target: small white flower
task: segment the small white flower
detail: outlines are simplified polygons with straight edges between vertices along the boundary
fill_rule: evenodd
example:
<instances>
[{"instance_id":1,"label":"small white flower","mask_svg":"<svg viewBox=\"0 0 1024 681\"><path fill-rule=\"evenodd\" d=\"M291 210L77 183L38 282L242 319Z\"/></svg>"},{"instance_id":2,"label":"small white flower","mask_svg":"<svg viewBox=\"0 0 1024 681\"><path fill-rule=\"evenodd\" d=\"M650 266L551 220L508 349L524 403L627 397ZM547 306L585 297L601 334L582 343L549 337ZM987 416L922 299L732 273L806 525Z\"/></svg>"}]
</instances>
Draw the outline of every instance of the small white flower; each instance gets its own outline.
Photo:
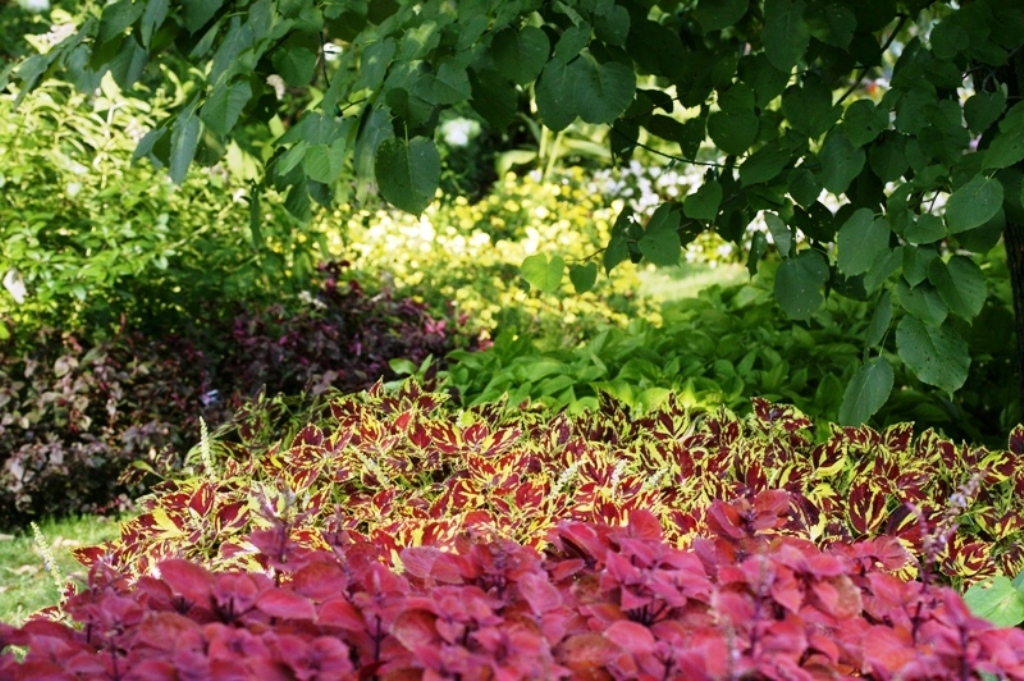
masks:
<instances>
[{"instance_id":1,"label":"small white flower","mask_svg":"<svg viewBox=\"0 0 1024 681\"><path fill-rule=\"evenodd\" d=\"M11 268L6 274L3 281L3 285L18 304L24 304L27 294L27 290L23 279L20 273L16 268Z\"/></svg>"},{"instance_id":2,"label":"small white flower","mask_svg":"<svg viewBox=\"0 0 1024 681\"><path fill-rule=\"evenodd\" d=\"M281 76L277 74L272 74L266 78L266 83L273 88L276 98L279 100L283 99L286 92L286 86Z\"/></svg>"}]
</instances>

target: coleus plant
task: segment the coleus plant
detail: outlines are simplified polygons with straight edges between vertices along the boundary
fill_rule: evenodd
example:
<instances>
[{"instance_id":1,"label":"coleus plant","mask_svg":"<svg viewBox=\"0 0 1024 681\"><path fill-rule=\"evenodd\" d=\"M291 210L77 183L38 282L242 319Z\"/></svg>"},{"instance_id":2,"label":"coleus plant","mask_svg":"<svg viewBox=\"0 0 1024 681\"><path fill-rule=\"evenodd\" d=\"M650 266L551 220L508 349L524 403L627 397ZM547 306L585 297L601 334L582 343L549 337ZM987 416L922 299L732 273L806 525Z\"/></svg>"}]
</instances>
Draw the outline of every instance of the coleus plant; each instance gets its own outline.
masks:
<instances>
[{"instance_id":1,"label":"coleus plant","mask_svg":"<svg viewBox=\"0 0 1024 681\"><path fill-rule=\"evenodd\" d=\"M705 413L686 410L673 398L641 418L633 418L611 400L600 411L574 416L495 404L462 411L446 403L447 397L409 380L391 392L379 384L365 393L333 399L329 415L307 425L291 440L260 444L208 443L200 475L162 483L143 504L144 513L122 525L120 538L108 545L80 550L79 559L145 575L165 558L189 558L214 567L265 568L248 536L271 525L271 518L288 518L297 540L307 546L326 548L333 533L350 532L381 546L392 563L405 547L450 542L469 529L480 528L542 550L547 532L563 519L621 524L632 509L649 509L661 523L669 541L681 547L712 531L702 512L715 500L743 499L769 489L789 492L784 523L775 531L825 545L844 540L889 536L901 541L918 560L904 568L906 576L917 575L921 564L956 586L996 573L1018 574L1024 566L1024 522L1017 499L1024 489L1024 430L1014 431L1007 451L957 446L928 430L915 440L909 423L883 430L835 427L825 442L812 442L809 421L792 408L755 400L752 414L742 420L724 409Z\"/></svg>"},{"instance_id":2,"label":"coleus plant","mask_svg":"<svg viewBox=\"0 0 1024 681\"><path fill-rule=\"evenodd\" d=\"M810 541L763 532L784 527L790 500L786 492L766 492L732 506L716 500L705 515L711 534L682 551L663 539L660 521L647 510L630 511L626 525L561 521L549 533L544 555L482 530L460 535L449 546L427 545L402 549L396 568L386 567L387 550L349 530L332 534L325 549L306 549L290 539L293 528L283 522L250 535L266 570L214 572L186 559L165 559L151 575L132 581L101 562L93 565L87 589L66 599L62 621L38 618L18 629L0 624L0 676L9 680L230 678L235 679L642 679L947 679L1024 679L1024 630L999 628L971 615L958 594L949 588L901 580L890 573L910 558L896 539L888 537L818 549ZM6 650L9 645L25 648L23 660Z\"/></svg>"}]
</instances>

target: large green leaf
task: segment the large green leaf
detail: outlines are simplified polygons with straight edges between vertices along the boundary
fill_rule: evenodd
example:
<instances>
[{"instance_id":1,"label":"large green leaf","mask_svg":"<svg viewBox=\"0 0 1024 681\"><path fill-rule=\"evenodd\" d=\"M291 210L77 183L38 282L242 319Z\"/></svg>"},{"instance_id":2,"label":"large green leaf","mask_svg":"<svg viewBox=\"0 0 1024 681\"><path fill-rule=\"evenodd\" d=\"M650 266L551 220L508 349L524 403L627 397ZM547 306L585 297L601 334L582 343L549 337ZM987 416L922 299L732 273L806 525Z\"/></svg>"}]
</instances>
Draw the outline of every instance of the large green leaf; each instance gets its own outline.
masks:
<instances>
[{"instance_id":1,"label":"large green leaf","mask_svg":"<svg viewBox=\"0 0 1024 681\"><path fill-rule=\"evenodd\" d=\"M749 0L700 0L694 12L694 16L705 33L723 29L735 24L746 14L749 4Z\"/></svg>"},{"instance_id":2,"label":"large green leaf","mask_svg":"<svg viewBox=\"0 0 1024 681\"><path fill-rule=\"evenodd\" d=\"M896 340L899 356L922 382L938 387L951 393L962 387L967 378L970 360L967 344L955 330L947 325L939 327L928 325L911 315L906 315L897 326Z\"/></svg>"},{"instance_id":3,"label":"large green leaf","mask_svg":"<svg viewBox=\"0 0 1024 681\"><path fill-rule=\"evenodd\" d=\"M718 111L710 116L707 124L708 134L720 150L730 155L741 155L746 153L756 138L759 125L758 116L752 111L738 111L734 112Z\"/></svg>"},{"instance_id":4,"label":"large green leaf","mask_svg":"<svg viewBox=\"0 0 1024 681\"><path fill-rule=\"evenodd\" d=\"M854 147L844 133L839 130L834 130L827 138L819 154L822 166L819 178L824 188L835 194L840 194L846 191L850 184L860 173L863 168L866 156L862 148Z\"/></svg>"},{"instance_id":5,"label":"large green leaf","mask_svg":"<svg viewBox=\"0 0 1024 681\"><path fill-rule=\"evenodd\" d=\"M912 315L928 324L935 326L941 325L948 315L948 307L939 295L932 284L925 282L913 287L909 286L905 281L899 281L896 287L897 296L901 306Z\"/></svg>"},{"instance_id":6,"label":"large green leaf","mask_svg":"<svg viewBox=\"0 0 1024 681\"><path fill-rule=\"evenodd\" d=\"M144 5L140 3L134 3L130 0L119 0L103 8L96 37L96 45L100 46L119 36L142 15L145 9Z\"/></svg>"},{"instance_id":7,"label":"large green leaf","mask_svg":"<svg viewBox=\"0 0 1024 681\"><path fill-rule=\"evenodd\" d=\"M518 84L525 85L538 77L548 60L551 47L549 39L542 29L527 25L522 30L506 29L495 35L492 45L492 52L495 64L498 70Z\"/></svg>"},{"instance_id":8,"label":"large green leaf","mask_svg":"<svg viewBox=\"0 0 1024 681\"><path fill-rule=\"evenodd\" d=\"M240 80L229 86L223 83L215 87L210 97L204 104L200 112L200 117L205 125L219 135L226 136L234 127L242 111L253 95L248 80Z\"/></svg>"},{"instance_id":9,"label":"large green leaf","mask_svg":"<svg viewBox=\"0 0 1024 681\"><path fill-rule=\"evenodd\" d=\"M952 312L970 321L980 313L987 295L987 289L984 276L979 266L970 258L963 256L954 256L946 264L940 257L932 260L929 270L929 279L935 286L940 296Z\"/></svg>"},{"instance_id":10,"label":"large green leaf","mask_svg":"<svg viewBox=\"0 0 1024 681\"><path fill-rule=\"evenodd\" d=\"M946 237L946 226L940 217L927 213L917 216L915 220L907 226L904 236L909 243L917 245L929 244L940 240Z\"/></svg>"},{"instance_id":11,"label":"large green leaf","mask_svg":"<svg viewBox=\"0 0 1024 681\"><path fill-rule=\"evenodd\" d=\"M887 251L890 238L890 230L887 220L883 217L875 218L872 209L862 208L854 212L839 230L837 238L838 242L838 268L844 275L851 276L867 272L879 257Z\"/></svg>"},{"instance_id":12,"label":"large green leaf","mask_svg":"<svg viewBox=\"0 0 1024 681\"><path fill-rule=\"evenodd\" d=\"M973 585L968 588L963 597L965 603L974 615L987 620L998 627L1014 627L1024 622L1024 594L1005 576L999 575Z\"/></svg>"},{"instance_id":13,"label":"large green leaf","mask_svg":"<svg viewBox=\"0 0 1024 681\"><path fill-rule=\"evenodd\" d=\"M855 147L864 146L877 138L880 133L888 127L889 121L889 114L887 110L877 106L870 100L864 99L852 103L846 110L843 117L843 130L850 141Z\"/></svg>"},{"instance_id":14,"label":"large green leaf","mask_svg":"<svg viewBox=\"0 0 1024 681\"><path fill-rule=\"evenodd\" d=\"M169 175L176 184L182 184L194 157L196 151L201 130L201 123L199 118L196 114L197 99L193 99L178 115L172 128L170 144Z\"/></svg>"},{"instance_id":15,"label":"large green leaf","mask_svg":"<svg viewBox=\"0 0 1024 681\"><path fill-rule=\"evenodd\" d=\"M571 99L578 115L586 122L597 124L610 124L629 106L633 99L636 87L636 77L633 69L619 62L611 61L600 65L590 57L582 56L571 63L570 76L574 84L574 95Z\"/></svg>"},{"instance_id":16,"label":"large green leaf","mask_svg":"<svg viewBox=\"0 0 1024 681\"><path fill-rule=\"evenodd\" d=\"M1018 116L1000 124L1000 131L986 151L983 162L983 169L1004 168L1012 166L1024 159L1024 116Z\"/></svg>"},{"instance_id":17,"label":"large green leaf","mask_svg":"<svg viewBox=\"0 0 1024 681\"><path fill-rule=\"evenodd\" d=\"M272 63L286 83L293 87L306 87L310 84L318 59L317 54L310 50L294 44L286 44L272 54Z\"/></svg>"},{"instance_id":18,"label":"large green leaf","mask_svg":"<svg viewBox=\"0 0 1024 681\"><path fill-rule=\"evenodd\" d=\"M886 290L881 295L865 334L865 344L870 347L879 345L883 340L889 329L893 314L890 291Z\"/></svg>"},{"instance_id":19,"label":"large green leaf","mask_svg":"<svg viewBox=\"0 0 1024 681\"><path fill-rule=\"evenodd\" d=\"M1007 93L1006 86L1004 85L999 89L993 92L978 92L968 99L964 106L964 116L972 132L981 133L994 123L1005 110L1007 99Z\"/></svg>"},{"instance_id":20,"label":"large green leaf","mask_svg":"<svg viewBox=\"0 0 1024 681\"><path fill-rule=\"evenodd\" d=\"M723 198L723 187L718 181L708 177L696 192L685 198L683 209L686 217L697 220L712 221L717 217L719 207Z\"/></svg>"},{"instance_id":21,"label":"large green leaf","mask_svg":"<svg viewBox=\"0 0 1024 681\"><path fill-rule=\"evenodd\" d=\"M470 72L472 107L490 123L496 130L504 130L514 120L518 105L518 96L515 85L511 81L492 69L488 69L478 72Z\"/></svg>"},{"instance_id":22,"label":"large green leaf","mask_svg":"<svg viewBox=\"0 0 1024 681\"><path fill-rule=\"evenodd\" d=\"M141 18L140 25L140 34L141 42L144 47L149 48L153 34L162 24L166 18L169 7L169 0L148 0Z\"/></svg>"},{"instance_id":23,"label":"large green leaf","mask_svg":"<svg viewBox=\"0 0 1024 681\"><path fill-rule=\"evenodd\" d=\"M785 260L779 265L776 275L774 290L775 296L783 310L790 318L800 320L808 319L820 306L824 299L819 288L829 279L828 267L823 255L816 250L806 250L796 256Z\"/></svg>"},{"instance_id":24,"label":"large green leaf","mask_svg":"<svg viewBox=\"0 0 1024 681\"><path fill-rule=\"evenodd\" d=\"M577 110L575 99L575 85L573 69L557 59L552 59L545 66L535 87L535 93L538 112L544 124L552 130L559 131L567 127L576 118Z\"/></svg>"},{"instance_id":25,"label":"large green leaf","mask_svg":"<svg viewBox=\"0 0 1024 681\"><path fill-rule=\"evenodd\" d=\"M591 290L595 286L598 270L597 262L590 262L585 264L574 264L570 269L570 280L574 287L576 293L584 293Z\"/></svg>"},{"instance_id":26,"label":"large green leaf","mask_svg":"<svg viewBox=\"0 0 1024 681\"><path fill-rule=\"evenodd\" d=\"M848 48L854 36L857 25L856 15L847 5L836 0L821 2L814 2L807 9L805 15L811 35L825 44L844 49Z\"/></svg>"},{"instance_id":27,"label":"large green leaf","mask_svg":"<svg viewBox=\"0 0 1024 681\"><path fill-rule=\"evenodd\" d=\"M763 147L746 159L740 167L740 177L742 186L766 182L770 181L779 175L789 161L793 153L792 149L782 140L774 140Z\"/></svg>"},{"instance_id":28,"label":"large green leaf","mask_svg":"<svg viewBox=\"0 0 1024 681\"><path fill-rule=\"evenodd\" d=\"M793 241L793 237L792 232L787 224L777 214L767 211L764 215L765 222L772 236L774 244L783 258L789 257L792 249Z\"/></svg>"},{"instance_id":29,"label":"large green leaf","mask_svg":"<svg viewBox=\"0 0 1024 681\"><path fill-rule=\"evenodd\" d=\"M766 0L763 14L765 22L761 37L765 52L773 65L780 70L788 72L797 64L807 48L810 37L809 27L804 19L805 4L804 0Z\"/></svg>"},{"instance_id":30,"label":"large green leaf","mask_svg":"<svg viewBox=\"0 0 1024 681\"><path fill-rule=\"evenodd\" d=\"M949 198L946 205L945 219L950 233L954 234L972 229L988 222L1001 208L1003 200L1003 186L995 177L988 177L979 174L955 191Z\"/></svg>"},{"instance_id":31,"label":"large green leaf","mask_svg":"<svg viewBox=\"0 0 1024 681\"><path fill-rule=\"evenodd\" d=\"M894 373L890 364L883 357L878 357L866 363L854 376L847 388L840 408L838 417L840 425L855 426L863 424L883 406L891 393L894 381Z\"/></svg>"},{"instance_id":32,"label":"large green leaf","mask_svg":"<svg viewBox=\"0 0 1024 681\"><path fill-rule=\"evenodd\" d=\"M466 68L451 58L445 58L440 61L434 73L422 76L414 89L415 93L430 104L439 105L453 105L468 99L471 93L471 88Z\"/></svg>"},{"instance_id":33,"label":"large green leaf","mask_svg":"<svg viewBox=\"0 0 1024 681\"><path fill-rule=\"evenodd\" d=\"M654 213L648 223L643 236L639 239L637 246L644 257L657 266L666 266L678 264L681 253L681 244L678 233L679 215L676 207L672 204L667 203L661 205Z\"/></svg>"},{"instance_id":34,"label":"large green leaf","mask_svg":"<svg viewBox=\"0 0 1024 681\"><path fill-rule=\"evenodd\" d=\"M525 258L521 266L522 275L530 285L546 293L553 293L559 289L564 272L565 262L561 256L555 256L549 260L545 254L535 254Z\"/></svg>"},{"instance_id":35,"label":"large green leaf","mask_svg":"<svg viewBox=\"0 0 1024 681\"><path fill-rule=\"evenodd\" d=\"M433 141L422 137L417 137L409 141L398 139L385 140L378 148L375 157L375 176L382 195L388 202L400 209L418 216L433 200L440 181L440 157Z\"/></svg>"}]
</instances>

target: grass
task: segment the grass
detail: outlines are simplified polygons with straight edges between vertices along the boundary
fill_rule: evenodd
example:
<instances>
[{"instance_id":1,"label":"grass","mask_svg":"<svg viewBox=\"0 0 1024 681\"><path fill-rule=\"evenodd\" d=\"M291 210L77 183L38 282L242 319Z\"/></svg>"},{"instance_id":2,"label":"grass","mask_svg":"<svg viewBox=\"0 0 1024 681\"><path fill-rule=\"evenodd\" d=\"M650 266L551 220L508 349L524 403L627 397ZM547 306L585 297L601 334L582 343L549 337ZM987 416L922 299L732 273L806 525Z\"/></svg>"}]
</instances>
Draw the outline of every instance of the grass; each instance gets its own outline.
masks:
<instances>
[{"instance_id":1,"label":"grass","mask_svg":"<svg viewBox=\"0 0 1024 681\"><path fill-rule=\"evenodd\" d=\"M60 596L55 574L47 570L44 558L33 537L32 528L26 528L15 535L0 535L0 622L20 626L28 616L45 607L58 604ZM117 536L119 523L116 519L90 516L44 521L39 524L45 546L53 556L57 574L61 580L86 577L84 569L72 556L71 552L75 548L97 544Z\"/></svg>"},{"instance_id":2,"label":"grass","mask_svg":"<svg viewBox=\"0 0 1024 681\"><path fill-rule=\"evenodd\" d=\"M716 268L704 263L690 263L683 261L677 266L660 268L654 271L647 269L640 272L641 285L639 293L643 296L653 296L668 301L697 296L701 290L717 284L723 286L746 282L750 279L748 271L742 265L730 263L721 263Z\"/></svg>"}]
</instances>

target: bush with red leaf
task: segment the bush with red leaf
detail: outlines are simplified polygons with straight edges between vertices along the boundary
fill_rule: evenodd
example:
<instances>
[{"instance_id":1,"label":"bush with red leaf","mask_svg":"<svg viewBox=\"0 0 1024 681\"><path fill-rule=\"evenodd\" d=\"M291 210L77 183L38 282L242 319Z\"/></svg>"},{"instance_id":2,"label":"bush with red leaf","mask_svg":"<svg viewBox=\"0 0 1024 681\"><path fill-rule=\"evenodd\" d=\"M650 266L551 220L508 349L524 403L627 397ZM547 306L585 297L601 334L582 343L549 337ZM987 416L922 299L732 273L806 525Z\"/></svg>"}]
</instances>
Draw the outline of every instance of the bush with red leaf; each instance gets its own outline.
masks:
<instances>
[{"instance_id":1,"label":"bush with red leaf","mask_svg":"<svg viewBox=\"0 0 1024 681\"><path fill-rule=\"evenodd\" d=\"M33 679L443 679L780 679L972 680L986 674L1003 679L1024 679L1024 630L998 628L971 615L953 590L899 579L889 572L907 558L894 538L838 546L824 552L805 540L763 533L737 521L748 509L712 503L717 534L681 551L663 540L659 521L647 511L634 511L626 526L562 521L552 532L546 554L477 532L462 535L452 546L422 546L401 551L401 574L382 564L382 549L349 533L338 533L328 551L302 548L290 539L291 528L283 524L252 535L268 567L263 573L214 572L179 558L161 563L158 574L130 581L97 562L86 590L67 599L63 609L74 625L38 619L18 629L0 626L0 646L22 646L28 651L20 662L11 652L0 653L0 677L14 681ZM754 499L755 507L772 508L777 499ZM765 514L761 522L769 529L778 523Z\"/></svg>"}]
</instances>

